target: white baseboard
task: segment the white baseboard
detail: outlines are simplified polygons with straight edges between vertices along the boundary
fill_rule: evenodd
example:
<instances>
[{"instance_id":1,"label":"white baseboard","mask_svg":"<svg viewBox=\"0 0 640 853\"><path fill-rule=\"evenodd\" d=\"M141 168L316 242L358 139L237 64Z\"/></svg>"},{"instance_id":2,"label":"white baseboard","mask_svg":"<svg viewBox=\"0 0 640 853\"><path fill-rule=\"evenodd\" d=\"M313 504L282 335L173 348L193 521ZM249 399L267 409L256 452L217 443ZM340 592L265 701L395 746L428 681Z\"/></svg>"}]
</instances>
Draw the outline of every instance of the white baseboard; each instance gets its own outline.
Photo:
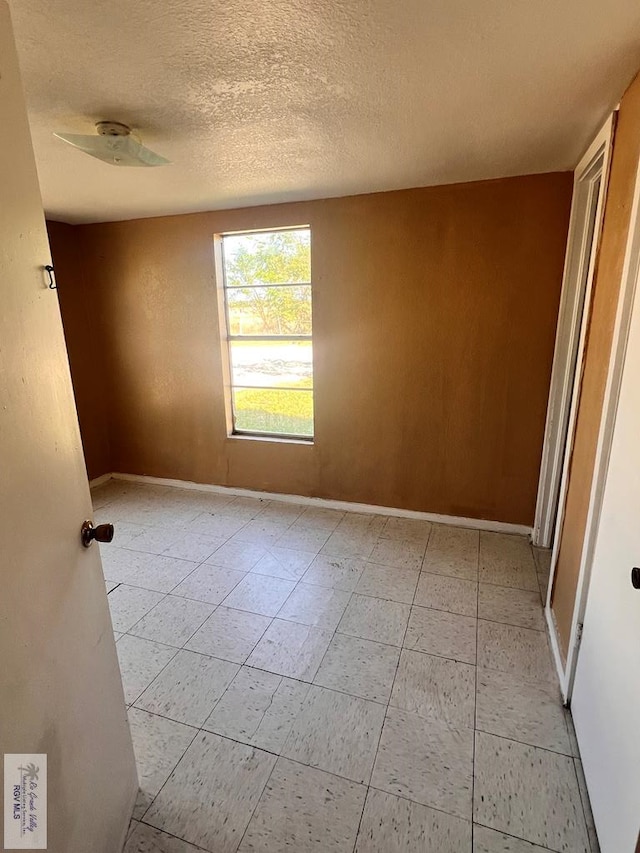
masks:
<instances>
[{"instance_id":1,"label":"white baseboard","mask_svg":"<svg viewBox=\"0 0 640 853\"><path fill-rule=\"evenodd\" d=\"M553 659L556 669L560 687L563 703L567 702L567 686L565 668L560 649L556 623L552 610L548 602L545 608L545 614Z\"/></svg>"},{"instance_id":2,"label":"white baseboard","mask_svg":"<svg viewBox=\"0 0 640 853\"><path fill-rule=\"evenodd\" d=\"M106 473L89 481L90 488L94 488L99 486L103 484L113 478L113 473Z\"/></svg>"},{"instance_id":3,"label":"white baseboard","mask_svg":"<svg viewBox=\"0 0 640 853\"><path fill-rule=\"evenodd\" d=\"M483 519L469 518L351 502L268 492L208 484L204 484L187 481L115 472L90 482L92 488L103 483L110 478L127 481L143 483L229 495L287 502L316 507L371 514L380 514L399 517L426 520L436 523L494 532L531 536L532 530L530 526Z\"/></svg>"}]
</instances>

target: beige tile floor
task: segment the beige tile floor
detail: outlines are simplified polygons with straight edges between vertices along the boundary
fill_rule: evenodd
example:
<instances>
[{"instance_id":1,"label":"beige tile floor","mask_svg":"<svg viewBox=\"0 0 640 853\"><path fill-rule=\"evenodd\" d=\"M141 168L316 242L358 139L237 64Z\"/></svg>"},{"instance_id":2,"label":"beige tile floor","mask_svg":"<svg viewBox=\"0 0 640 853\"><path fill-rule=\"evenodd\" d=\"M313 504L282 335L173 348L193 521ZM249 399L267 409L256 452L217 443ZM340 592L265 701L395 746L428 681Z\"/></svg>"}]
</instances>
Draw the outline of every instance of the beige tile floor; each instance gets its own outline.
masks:
<instances>
[{"instance_id":1,"label":"beige tile floor","mask_svg":"<svg viewBox=\"0 0 640 853\"><path fill-rule=\"evenodd\" d=\"M112 481L94 490L95 519L116 524L115 541L101 549L141 786L125 853L281 853L401 853L593 853L597 848L571 718L561 706L540 605L548 570L548 553L531 548L524 538L441 526L418 520L359 514L202 492Z\"/></svg>"}]
</instances>

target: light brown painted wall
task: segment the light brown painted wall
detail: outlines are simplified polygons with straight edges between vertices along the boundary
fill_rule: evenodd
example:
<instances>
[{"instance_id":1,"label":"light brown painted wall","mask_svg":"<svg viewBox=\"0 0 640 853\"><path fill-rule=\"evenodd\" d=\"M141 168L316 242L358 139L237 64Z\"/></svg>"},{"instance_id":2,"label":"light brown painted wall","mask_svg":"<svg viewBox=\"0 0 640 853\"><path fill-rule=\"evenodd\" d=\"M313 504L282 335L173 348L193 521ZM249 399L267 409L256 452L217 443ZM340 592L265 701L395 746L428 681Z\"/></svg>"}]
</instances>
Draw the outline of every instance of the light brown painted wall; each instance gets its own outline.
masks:
<instances>
[{"instance_id":1,"label":"light brown painted wall","mask_svg":"<svg viewBox=\"0 0 640 853\"><path fill-rule=\"evenodd\" d=\"M571 174L561 173L267 207L78 227L100 318L107 371L112 469L120 471L529 524L533 519L571 193ZM226 437L212 236L219 231L311 224L315 351L316 435L313 447Z\"/></svg>"},{"instance_id":2,"label":"light brown painted wall","mask_svg":"<svg viewBox=\"0 0 640 853\"><path fill-rule=\"evenodd\" d=\"M91 277L84 276L84 259L77 229L72 226L55 222L46 222L54 265L59 299L71 369L77 410L81 428L86 465L90 479L111 471L111 464L108 435L108 400L103 387L105 368L100 338L96 334L96 319Z\"/></svg>"},{"instance_id":3,"label":"light brown painted wall","mask_svg":"<svg viewBox=\"0 0 640 853\"><path fill-rule=\"evenodd\" d=\"M621 103L613 151L610 179L604 217L598 265L595 276L589 332L584 362L584 368L564 519L553 592L552 605L563 655L567 653L594 468L596 450L625 251L636 172L640 153L640 77L637 77L626 92Z\"/></svg>"}]
</instances>

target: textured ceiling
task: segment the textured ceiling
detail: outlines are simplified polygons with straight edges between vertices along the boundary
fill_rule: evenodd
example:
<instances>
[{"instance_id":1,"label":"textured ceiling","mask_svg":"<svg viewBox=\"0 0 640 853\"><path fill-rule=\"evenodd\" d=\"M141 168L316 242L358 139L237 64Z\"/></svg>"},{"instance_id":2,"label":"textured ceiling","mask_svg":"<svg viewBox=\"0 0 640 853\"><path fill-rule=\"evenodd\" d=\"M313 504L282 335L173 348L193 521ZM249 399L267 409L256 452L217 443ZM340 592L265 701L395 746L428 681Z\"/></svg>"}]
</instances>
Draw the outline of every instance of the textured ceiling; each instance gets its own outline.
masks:
<instances>
[{"instance_id":1,"label":"textured ceiling","mask_svg":"<svg viewBox=\"0 0 640 853\"><path fill-rule=\"evenodd\" d=\"M70 222L111 220L464 181L572 168L607 111L614 105L640 65L640 2L634 0L266 0L10 0L45 208L51 217ZM172 161L170 166L151 169L113 168L54 139L53 131L88 133L100 118L132 124L146 145Z\"/></svg>"}]
</instances>

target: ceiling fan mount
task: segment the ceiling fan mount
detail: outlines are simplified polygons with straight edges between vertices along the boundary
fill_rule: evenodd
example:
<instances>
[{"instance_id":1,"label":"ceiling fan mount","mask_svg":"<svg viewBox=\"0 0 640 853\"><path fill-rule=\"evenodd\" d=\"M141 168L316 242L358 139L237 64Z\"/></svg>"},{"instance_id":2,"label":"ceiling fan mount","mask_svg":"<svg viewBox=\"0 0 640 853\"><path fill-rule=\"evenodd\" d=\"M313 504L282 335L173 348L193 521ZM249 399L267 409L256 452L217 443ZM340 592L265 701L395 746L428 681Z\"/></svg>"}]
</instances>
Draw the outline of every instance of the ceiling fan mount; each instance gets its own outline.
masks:
<instances>
[{"instance_id":1,"label":"ceiling fan mount","mask_svg":"<svg viewBox=\"0 0 640 853\"><path fill-rule=\"evenodd\" d=\"M167 159L146 148L132 132L129 126L120 122L109 120L104 120L96 123L96 134L90 135L76 134L54 133L56 137L78 149L110 165L119 166L126 166L147 167L164 165L170 163Z\"/></svg>"},{"instance_id":2,"label":"ceiling fan mount","mask_svg":"<svg viewBox=\"0 0 640 853\"><path fill-rule=\"evenodd\" d=\"M106 120L97 122L95 126L98 134L101 136L129 136L131 133L131 128L121 122L109 121Z\"/></svg>"}]
</instances>

